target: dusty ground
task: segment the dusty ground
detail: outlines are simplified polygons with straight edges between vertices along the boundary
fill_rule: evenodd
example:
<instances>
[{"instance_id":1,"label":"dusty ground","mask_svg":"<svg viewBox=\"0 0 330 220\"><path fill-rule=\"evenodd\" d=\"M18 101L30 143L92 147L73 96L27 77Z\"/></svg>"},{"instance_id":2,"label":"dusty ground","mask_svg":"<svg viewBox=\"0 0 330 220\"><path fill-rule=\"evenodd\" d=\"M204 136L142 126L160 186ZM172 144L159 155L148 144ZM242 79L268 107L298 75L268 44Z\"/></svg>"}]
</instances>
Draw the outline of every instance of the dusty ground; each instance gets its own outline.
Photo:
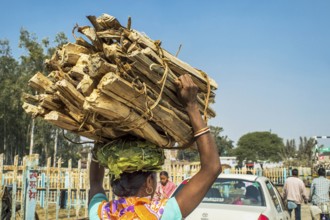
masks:
<instances>
[{"instance_id":1,"label":"dusty ground","mask_svg":"<svg viewBox=\"0 0 330 220\"><path fill-rule=\"evenodd\" d=\"M301 212L302 216L302 220L310 220L312 219L311 216L309 208L309 205L303 204L302 207ZM292 215L292 219L294 219L293 217Z\"/></svg>"},{"instance_id":2,"label":"dusty ground","mask_svg":"<svg viewBox=\"0 0 330 220\"><path fill-rule=\"evenodd\" d=\"M59 218L57 218L62 220L67 219L86 219L82 216L84 216L84 211L86 211L82 208L79 213L79 218L76 218L76 211L73 209L70 210L70 213L68 217L68 210L64 209L60 209L59 212ZM48 219L56 219L56 209L55 204L51 204L49 205L48 214ZM39 205L37 208L37 210L38 216L40 220L46 219L45 217L45 213L44 209L41 209Z\"/></svg>"}]
</instances>

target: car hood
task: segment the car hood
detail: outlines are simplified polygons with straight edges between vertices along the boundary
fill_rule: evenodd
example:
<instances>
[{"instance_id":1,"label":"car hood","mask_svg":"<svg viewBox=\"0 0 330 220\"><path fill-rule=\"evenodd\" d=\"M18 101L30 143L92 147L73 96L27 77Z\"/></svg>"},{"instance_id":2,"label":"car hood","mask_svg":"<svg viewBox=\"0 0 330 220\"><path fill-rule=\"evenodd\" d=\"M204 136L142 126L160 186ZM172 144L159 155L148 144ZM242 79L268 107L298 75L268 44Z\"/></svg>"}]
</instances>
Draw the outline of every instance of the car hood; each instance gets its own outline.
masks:
<instances>
[{"instance_id":1,"label":"car hood","mask_svg":"<svg viewBox=\"0 0 330 220\"><path fill-rule=\"evenodd\" d=\"M225 220L242 219L240 220L247 219L256 220L259 218L260 214L264 212L266 209L266 207L261 206L254 206L232 205L226 205L206 203L202 203L186 218L184 219L189 220L214 220L221 219Z\"/></svg>"}]
</instances>

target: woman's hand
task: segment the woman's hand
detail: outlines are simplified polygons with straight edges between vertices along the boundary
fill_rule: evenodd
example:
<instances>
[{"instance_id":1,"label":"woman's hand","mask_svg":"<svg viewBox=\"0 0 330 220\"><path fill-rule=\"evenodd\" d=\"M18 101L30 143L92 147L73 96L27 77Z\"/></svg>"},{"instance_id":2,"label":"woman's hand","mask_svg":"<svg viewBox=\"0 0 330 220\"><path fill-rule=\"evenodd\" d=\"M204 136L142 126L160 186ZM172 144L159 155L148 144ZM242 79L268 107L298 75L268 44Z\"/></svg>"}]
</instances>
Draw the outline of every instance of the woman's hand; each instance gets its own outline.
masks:
<instances>
[{"instance_id":1,"label":"woman's hand","mask_svg":"<svg viewBox=\"0 0 330 220\"><path fill-rule=\"evenodd\" d=\"M178 92L177 92L179 100L180 100L182 104L186 109L187 110L192 107L196 107L197 105L197 98L198 88L196 84L193 81L190 75L186 74L179 77L177 81L176 80L177 88Z\"/></svg>"}]
</instances>

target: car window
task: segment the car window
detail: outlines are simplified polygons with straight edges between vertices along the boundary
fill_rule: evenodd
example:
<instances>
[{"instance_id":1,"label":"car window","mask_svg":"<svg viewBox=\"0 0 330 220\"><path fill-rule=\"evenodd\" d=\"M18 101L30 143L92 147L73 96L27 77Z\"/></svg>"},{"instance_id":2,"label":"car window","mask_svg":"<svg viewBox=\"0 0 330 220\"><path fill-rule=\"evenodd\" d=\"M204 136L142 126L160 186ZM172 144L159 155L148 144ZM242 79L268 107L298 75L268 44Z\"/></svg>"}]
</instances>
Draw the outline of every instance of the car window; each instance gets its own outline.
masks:
<instances>
[{"instance_id":1,"label":"car window","mask_svg":"<svg viewBox=\"0 0 330 220\"><path fill-rule=\"evenodd\" d=\"M283 212L284 208L284 205L281 197L277 190L270 181L266 181L266 185L269 192L272 200L274 204L276 209L279 213Z\"/></svg>"},{"instance_id":2,"label":"car window","mask_svg":"<svg viewBox=\"0 0 330 220\"><path fill-rule=\"evenodd\" d=\"M258 182L248 181L236 179L224 179L218 178L213 184L203 199L201 203L212 203L225 204L240 205L261 206L265 206L264 197L261 188L260 184ZM180 191L185 184L181 184L173 195L174 196Z\"/></svg>"}]
</instances>

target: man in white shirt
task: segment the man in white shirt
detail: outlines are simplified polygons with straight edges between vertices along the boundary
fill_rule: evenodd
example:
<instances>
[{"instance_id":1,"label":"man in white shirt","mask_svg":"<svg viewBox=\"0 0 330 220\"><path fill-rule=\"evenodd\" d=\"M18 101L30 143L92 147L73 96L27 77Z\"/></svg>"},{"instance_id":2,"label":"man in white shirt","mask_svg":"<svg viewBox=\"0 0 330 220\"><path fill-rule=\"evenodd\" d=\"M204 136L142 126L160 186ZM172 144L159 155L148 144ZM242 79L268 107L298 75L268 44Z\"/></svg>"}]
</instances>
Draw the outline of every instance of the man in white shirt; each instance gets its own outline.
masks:
<instances>
[{"instance_id":1,"label":"man in white shirt","mask_svg":"<svg viewBox=\"0 0 330 220\"><path fill-rule=\"evenodd\" d=\"M302 180L298 178L298 170L293 168L292 172L292 176L288 178L285 182L283 189L283 198L287 200L288 202L288 208L290 216L291 216L293 210L295 210L295 220L301 220L301 203L304 201L306 204L308 200L308 197L306 189L304 184Z\"/></svg>"}]
</instances>

